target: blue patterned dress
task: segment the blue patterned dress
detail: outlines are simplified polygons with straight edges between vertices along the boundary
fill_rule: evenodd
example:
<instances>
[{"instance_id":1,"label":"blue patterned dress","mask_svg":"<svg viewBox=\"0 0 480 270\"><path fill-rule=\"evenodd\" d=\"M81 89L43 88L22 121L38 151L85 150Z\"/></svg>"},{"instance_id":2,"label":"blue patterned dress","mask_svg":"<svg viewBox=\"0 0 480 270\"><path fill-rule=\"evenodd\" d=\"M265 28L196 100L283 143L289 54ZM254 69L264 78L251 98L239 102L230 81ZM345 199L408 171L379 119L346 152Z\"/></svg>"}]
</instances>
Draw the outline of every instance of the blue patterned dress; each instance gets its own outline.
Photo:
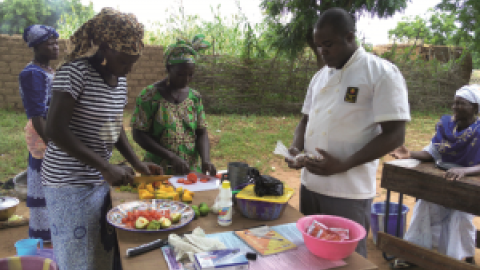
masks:
<instances>
[{"instance_id":1,"label":"blue patterned dress","mask_svg":"<svg viewBox=\"0 0 480 270\"><path fill-rule=\"evenodd\" d=\"M51 87L54 74L48 73L39 66L29 63L19 75L20 92L28 119L40 116L46 118L47 113L51 97ZM27 201L27 206L30 210L29 234L30 238L40 238L46 241L50 241L51 237L43 185L40 171L42 163L42 159L36 159L29 153L28 161L27 180L28 184Z\"/></svg>"}]
</instances>

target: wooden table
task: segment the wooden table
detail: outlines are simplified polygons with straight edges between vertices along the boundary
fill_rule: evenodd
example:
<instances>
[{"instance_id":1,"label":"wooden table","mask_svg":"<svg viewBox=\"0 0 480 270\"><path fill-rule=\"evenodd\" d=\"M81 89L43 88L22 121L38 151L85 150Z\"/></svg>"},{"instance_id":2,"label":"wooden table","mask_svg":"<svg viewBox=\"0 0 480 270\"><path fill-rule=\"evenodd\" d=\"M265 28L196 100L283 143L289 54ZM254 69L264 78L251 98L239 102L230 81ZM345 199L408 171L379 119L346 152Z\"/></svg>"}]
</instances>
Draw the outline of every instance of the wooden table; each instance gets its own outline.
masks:
<instances>
[{"instance_id":1,"label":"wooden table","mask_svg":"<svg viewBox=\"0 0 480 270\"><path fill-rule=\"evenodd\" d=\"M401 207L404 193L405 194L450 208L474 214L475 215L480 215L480 176L466 177L458 181L449 181L443 178L444 171L436 168L432 162L427 163L422 163L413 168L408 168L397 166L393 164L385 163L383 168L381 186L387 190L387 206L385 218L384 231L387 231L387 225L389 209L390 195L391 191L399 192L399 207ZM480 269L480 267L476 267L420 247L393 236L379 232L378 236L377 245L382 251L416 264L426 269L454 269L458 270L463 269ZM397 236L400 236L399 230L400 226L397 225ZM479 234L477 230L477 240Z\"/></svg>"},{"instance_id":2,"label":"wooden table","mask_svg":"<svg viewBox=\"0 0 480 270\"><path fill-rule=\"evenodd\" d=\"M160 250L156 250L131 258L126 257L126 250L158 239L167 239L169 232L155 233L138 233L117 229L117 235L122 265L124 270L138 270L136 269L148 270L152 269L159 270L169 270ZM271 226L295 222L304 215L288 204L281 218L273 221L261 221L248 219L242 216L239 211L235 211L233 218L233 222L231 226L223 227L219 226L216 221L216 215L211 214L193 221L184 227L173 232L179 234L191 231L199 225L207 234L220 232L244 229L255 226L265 224ZM373 270L379 268L358 254L355 253L345 259L347 265L335 269L344 270ZM112 202L114 207L122 203L130 201L138 200L138 195L133 193L117 192L112 189ZM212 205L218 191L211 191L195 192L194 204L198 204L205 201L208 205Z\"/></svg>"}]
</instances>

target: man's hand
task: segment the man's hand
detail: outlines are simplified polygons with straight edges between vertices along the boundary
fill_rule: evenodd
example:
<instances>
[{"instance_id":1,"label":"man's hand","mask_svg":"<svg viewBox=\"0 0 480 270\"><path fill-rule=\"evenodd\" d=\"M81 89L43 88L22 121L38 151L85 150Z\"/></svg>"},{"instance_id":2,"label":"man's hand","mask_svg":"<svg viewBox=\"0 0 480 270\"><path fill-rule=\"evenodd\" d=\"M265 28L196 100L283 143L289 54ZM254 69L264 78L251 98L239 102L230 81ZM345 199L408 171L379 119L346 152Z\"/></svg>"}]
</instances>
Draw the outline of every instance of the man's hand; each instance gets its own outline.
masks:
<instances>
[{"instance_id":1,"label":"man's hand","mask_svg":"<svg viewBox=\"0 0 480 270\"><path fill-rule=\"evenodd\" d=\"M202 172L205 176L206 175L208 170L209 175L214 176L216 175L216 169L214 165L210 162L202 162Z\"/></svg>"},{"instance_id":2,"label":"man's hand","mask_svg":"<svg viewBox=\"0 0 480 270\"><path fill-rule=\"evenodd\" d=\"M345 163L329 154L329 153L321 149L316 148L316 151L324 157L317 160L309 158L305 158L304 164L307 170L313 174L323 176L327 176L336 174L344 172L350 169Z\"/></svg>"},{"instance_id":3,"label":"man's hand","mask_svg":"<svg viewBox=\"0 0 480 270\"><path fill-rule=\"evenodd\" d=\"M406 147L402 145L403 146L401 146L397 148L389 154L391 156L397 159L407 159L411 158L411 153Z\"/></svg>"},{"instance_id":4,"label":"man's hand","mask_svg":"<svg viewBox=\"0 0 480 270\"><path fill-rule=\"evenodd\" d=\"M303 166L304 168L303 163L301 164L297 162L297 163L292 160L293 159L285 158L285 162L287 163L289 168L295 169L297 170L302 168ZM299 148L293 147L292 146L289 150L290 155L294 156L294 157L301 153L302 152L297 149Z\"/></svg>"},{"instance_id":5,"label":"man's hand","mask_svg":"<svg viewBox=\"0 0 480 270\"><path fill-rule=\"evenodd\" d=\"M141 163L136 166L138 167L135 167L135 170L143 175L162 175L164 174L163 169L162 167L154 163L150 162L141 162Z\"/></svg>"},{"instance_id":6,"label":"man's hand","mask_svg":"<svg viewBox=\"0 0 480 270\"><path fill-rule=\"evenodd\" d=\"M457 181L464 177L465 176L467 172L467 168L460 168L456 167L458 168L452 168L445 172L444 174L444 178L451 181Z\"/></svg>"}]
</instances>

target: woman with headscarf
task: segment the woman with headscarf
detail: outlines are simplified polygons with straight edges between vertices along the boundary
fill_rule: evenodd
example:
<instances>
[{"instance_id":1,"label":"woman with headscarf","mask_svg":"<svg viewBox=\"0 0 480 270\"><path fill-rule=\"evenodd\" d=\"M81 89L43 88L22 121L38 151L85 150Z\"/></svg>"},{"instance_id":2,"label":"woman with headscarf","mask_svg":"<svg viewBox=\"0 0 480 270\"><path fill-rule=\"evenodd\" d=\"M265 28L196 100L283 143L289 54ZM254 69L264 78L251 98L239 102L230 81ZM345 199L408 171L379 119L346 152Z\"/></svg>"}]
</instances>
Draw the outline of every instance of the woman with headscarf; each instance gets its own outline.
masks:
<instances>
[{"instance_id":1,"label":"woman with headscarf","mask_svg":"<svg viewBox=\"0 0 480 270\"><path fill-rule=\"evenodd\" d=\"M42 168L42 176L52 233L52 239L57 262L61 270L94 269L111 269L116 241L115 229L106 223L106 212L111 208L110 185L126 184L132 181L134 173L130 168L108 163L114 146L128 160L135 170L143 174L161 173L161 168L157 165L140 162L129 144L122 123L123 112L127 99L127 87L126 76L140 56L143 48L144 27L133 15L119 12L111 8L105 8L82 26L69 38L74 48L66 57L66 61L57 71L52 87L52 99L46 125L47 135L50 140L46 151Z\"/></svg>"},{"instance_id":2,"label":"woman with headscarf","mask_svg":"<svg viewBox=\"0 0 480 270\"><path fill-rule=\"evenodd\" d=\"M178 39L177 43L170 45L166 50L164 58L168 77L145 88L137 98L135 110L132 119L132 131L134 140L146 151L145 160L153 162L162 166L166 174L184 175L192 171L216 175L216 169L210 160L210 147L207 130L204 108L200 94L188 86L192 80L195 69L195 58L200 50L208 48L210 44L204 40L205 35L196 35L191 42L185 39Z\"/></svg>"},{"instance_id":3,"label":"woman with headscarf","mask_svg":"<svg viewBox=\"0 0 480 270\"><path fill-rule=\"evenodd\" d=\"M447 180L456 181L465 176L480 174L480 120L478 116L480 109L480 85L469 85L461 88L456 92L452 108L453 116L446 115L442 117L436 127L436 133L431 142L423 151L410 151L403 146L395 150L391 155L396 158L401 159L413 158L423 161L439 161L453 163L460 166L447 170L444 175ZM435 204L420 199L416 202L409 228L404 237L405 240L429 249L435 246L439 252L459 260L463 259L467 262L474 264L476 229L473 223L474 215ZM396 259L391 268L398 269L408 268L414 265L401 259Z\"/></svg>"},{"instance_id":4,"label":"woman with headscarf","mask_svg":"<svg viewBox=\"0 0 480 270\"><path fill-rule=\"evenodd\" d=\"M28 120L25 130L27 145L29 151L27 175L27 199L26 203L30 210L29 233L29 238L39 238L45 241L50 241L51 237L46 206L44 190L42 183L40 172L43 157L47 142L47 138L45 132L45 125L48 108L50 104L51 94L51 86L54 75L54 71L50 66L50 61L58 58L59 52L58 39L59 35L54 28L42 25L33 25L28 27L24 30L23 37L24 41L33 49L34 55L33 59L23 70L19 75L20 92L25 110Z\"/></svg>"}]
</instances>

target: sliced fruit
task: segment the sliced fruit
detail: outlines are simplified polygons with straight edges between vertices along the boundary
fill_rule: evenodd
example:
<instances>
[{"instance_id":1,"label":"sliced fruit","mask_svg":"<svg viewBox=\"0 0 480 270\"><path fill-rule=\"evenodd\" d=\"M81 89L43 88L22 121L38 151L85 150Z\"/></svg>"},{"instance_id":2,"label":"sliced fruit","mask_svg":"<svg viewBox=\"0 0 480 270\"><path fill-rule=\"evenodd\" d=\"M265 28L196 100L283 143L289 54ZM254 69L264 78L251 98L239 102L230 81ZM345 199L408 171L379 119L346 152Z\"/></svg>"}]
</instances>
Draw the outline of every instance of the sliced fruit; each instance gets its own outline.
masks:
<instances>
[{"instance_id":1,"label":"sliced fruit","mask_svg":"<svg viewBox=\"0 0 480 270\"><path fill-rule=\"evenodd\" d=\"M172 225L172 222L169 220L171 219L165 218L161 224L161 228L163 229L167 229L168 228Z\"/></svg>"},{"instance_id":2,"label":"sliced fruit","mask_svg":"<svg viewBox=\"0 0 480 270\"><path fill-rule=\"evenodd\" d=\"M171 214L170 218L172 223L178 223L181 219L181 214L179 213L175 213Z\"/></svg>"},{"instance_id":3,"label":"sliced fruit","mask_svg":"<svg viewBox=\"0 0 480 270\"><path fill-rule=\"evenodd\" d=\"M154 188L152 184L148 184L147 183L146 188L150 193L154 193L155 189L154 191Z\"/></svg>"},{"instance_id":4,"label":"sliced fruit","mask_svg":"<svg viewBox=\"0 0 480 270\"><path fill-rule=\"evenodd\" d=\"M188 194L184 193L182 197L182 201L185 202L192 202L193 200L193 198Z\"/></svg>"},{"instance_id":5,"label":"sliced fruit","mask_svg":"<svg viewBox=\"0 0 480 270\"><path fill-rule=\"evenodd\" d=\"M206 179L208 178L204 178L200 180L200 182L205 183L206 183L210 180Z\"/></svg>"},{"instance_id":6,"label":"sliced fruit","mask_svg":"<svg viewBox=\"0 0 480 270\"><path fill-rule=\"evenodd\" d=\"M190 185L194 183L193 182L189 180L188 180L184 181L185 186L186 185Z\"/></svg>"},{"instance_id":7,"label":"sliced fruit","mask_svg":"<svg viewBox=\"0 0 480 270\"><path fill-rule=\"evenodd\" d=\"M183 178L181 178L177 180L177 183L184 183L185 179Z\"/></svg>"},{"instance_id":8,"label":"sliced fruit","mask_svg":"<svg viewBox=\"0 0 480 270\"><path fill-rule=\"evenodd\" d=\"M144 217L139 217L135 222L135 227L138 229L144 229L149 223L148 219L147 219Z\"/></svg>"},{"instance_id":9,"label":"sliced fruit","mask_svg":"<svg viewBox=\"0 0 480 270\"><path fill-rule=\"evenodd\" d=\"M144 189L146 189L146 184L144 183L140 183L142 184L139 184L138 188L139 190Z\"/></svg>"},{"instance_id":10,"label":"sliced fruit","mask_svg":"<svg viewBox=\"0 0 480 270\"><path fill-rule=\"evenodd\" d=\"M187 180L194 182L196 182L197 178L198 179L197 175L193 173L189 173L187 176Z\"/></svg>"},{"instance_id":11,"label":"sliced fruit","mask_svg":"<svg viewBox=\"0 0 480 270\"><path fill-rule=\"evenodd\" d=\"M161 229L161 223L156 220L152 220L147 226L146 229L149 230L157 230Z\"/></svg>"}]
</instances>

